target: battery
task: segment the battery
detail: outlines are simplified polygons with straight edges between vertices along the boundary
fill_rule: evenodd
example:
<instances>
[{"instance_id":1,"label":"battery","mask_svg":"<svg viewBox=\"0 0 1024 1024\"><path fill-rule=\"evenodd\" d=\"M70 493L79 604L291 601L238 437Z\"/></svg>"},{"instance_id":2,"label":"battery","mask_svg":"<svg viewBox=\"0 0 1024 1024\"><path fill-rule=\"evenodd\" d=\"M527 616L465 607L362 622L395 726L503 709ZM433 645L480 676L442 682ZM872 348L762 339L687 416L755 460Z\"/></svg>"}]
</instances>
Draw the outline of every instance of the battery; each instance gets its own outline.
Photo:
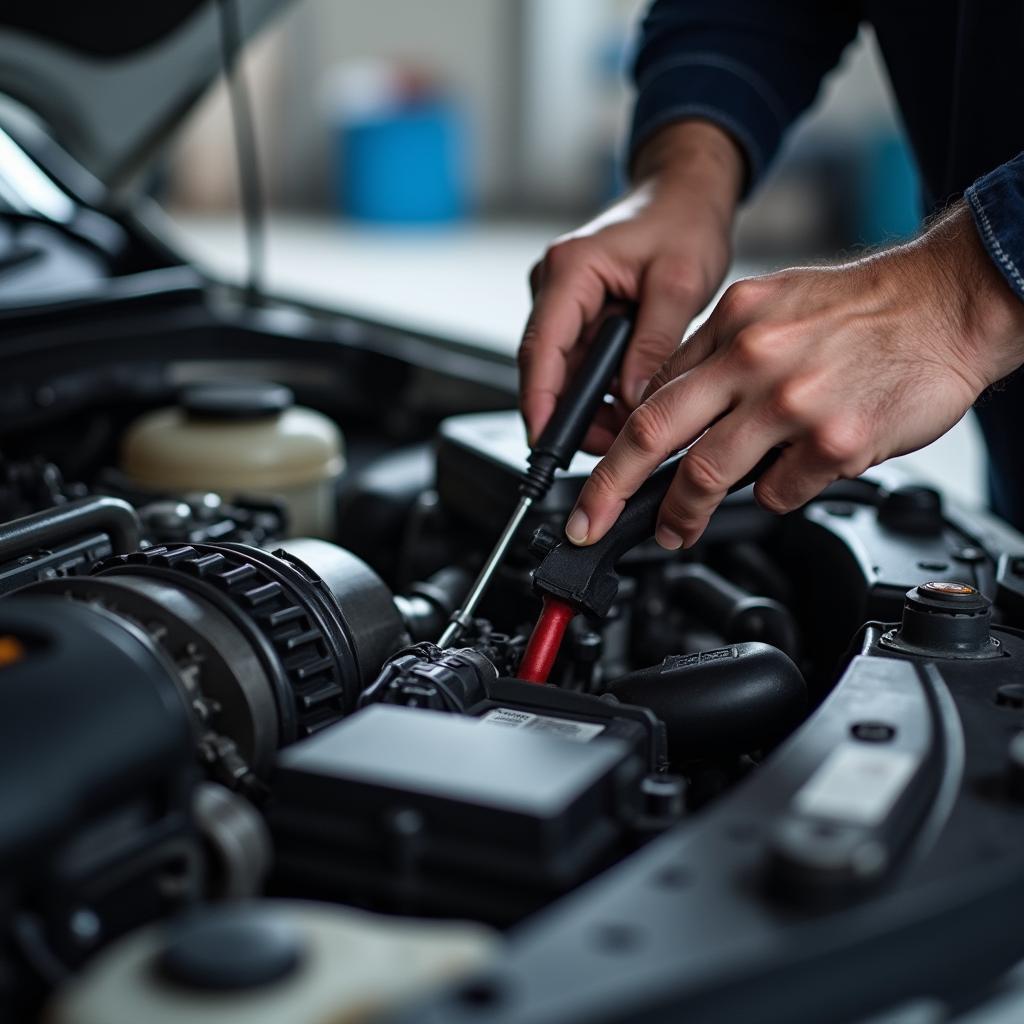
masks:
<instances>
[{"instance_id":1,"label":"battery","mask_svg":"<svg viewBox=\"0 0 1024 1024\"><path fill-rule=\"evenodd\" d=\"M372 905L414 911L465 914L498 923L508 922L582 881L609 862L640 809L640 782L647 769L638 748L597 723L572 724L555 717L498 708L474 718L391 705L373 705L307 740L281 751L272 781L268 815L274 836L280 882L293 895L326 891L341 899L372 893Z\"/></svg>"},{"instance_id":2,"label":"battery","mask_svg":"<svg viewBox=\"0 0 1024 1024\"><path fill-rule=\"evenodd\" d=\"M437 490L442 505L482 531L495 534L504 525L519 496L519 488L530 452L519 413L510 411L466 414L449 418L440 423L437 441ZM577 453L566 471L557 470L551 488L533 507L521 531L521 537L527 540L540 523L568 515L582 486L599 459L584 453Z\"/></svg>"}]
</instances>

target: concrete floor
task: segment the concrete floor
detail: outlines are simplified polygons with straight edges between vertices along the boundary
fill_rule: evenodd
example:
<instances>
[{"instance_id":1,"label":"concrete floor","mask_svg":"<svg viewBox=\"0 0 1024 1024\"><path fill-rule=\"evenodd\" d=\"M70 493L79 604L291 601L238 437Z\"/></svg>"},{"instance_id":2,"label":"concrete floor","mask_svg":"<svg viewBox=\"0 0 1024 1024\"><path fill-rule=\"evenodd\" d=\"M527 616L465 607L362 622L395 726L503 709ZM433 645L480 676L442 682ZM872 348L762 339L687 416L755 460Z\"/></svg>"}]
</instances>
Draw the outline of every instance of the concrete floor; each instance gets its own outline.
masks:
<instances>
[{"instance_id":1,"label":"concrete floor","mask_svg":"<svg viewBox=\"0 0 1024 1024\"><path fill-rule=\"evenodd\" d=\"M499 351L514 353L530 305L526 274L549 240L567 226L550 223L471 223L450 228L394 229L357 227L322 218L273 215L268 226L267 283L270 290L397 324L480 344ZM971 414L944 437L923 450L893 461L971 504L984 504L984 449L979 429ZM245 269L244 247L240 224L236 217L176 216L182 244L198 262L224 277L239 278ZM739 268L734 278L757 268Z\"/></svg>"}]
</instances>

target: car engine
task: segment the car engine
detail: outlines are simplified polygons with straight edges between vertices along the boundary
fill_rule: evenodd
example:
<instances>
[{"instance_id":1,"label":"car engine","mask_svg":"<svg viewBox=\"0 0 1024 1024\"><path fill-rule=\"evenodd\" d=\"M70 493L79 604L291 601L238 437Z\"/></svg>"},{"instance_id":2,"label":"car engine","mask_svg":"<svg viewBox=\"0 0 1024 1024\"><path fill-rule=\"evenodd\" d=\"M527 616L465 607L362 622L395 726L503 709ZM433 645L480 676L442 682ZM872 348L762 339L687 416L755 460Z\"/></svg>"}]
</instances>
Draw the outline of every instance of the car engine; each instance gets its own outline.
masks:
<instances>
[{"instance_id":1,"label":"car engine","mask_svg":"<svg viewBox=\"0 0 1024 1024\"><path fill-rule=\"evenodd\" d=\"M560 529L593 459L580 455L533 511L467 632L450 648L436 643L511 506L528 450L515 412L478 412L442 418L430 444L351 446L343 472L340 423L297 403L289 388L249 379L182 386L174 404L128 417L117 460L70 484L63 469L80 440L5 462L0 539L0 660L3 746L2 1002L57 1021L183 1020L200 1006L203 1020L319 1020L322 1009L367 999L404 1020L650 1020L670 1008L692 1020L754 1019L817 1020L809 992L784 980L813 962L854 1011L873 1006L843 963L883 959L890 942L916 942L894 994L933 993L936 962L954 961L963 986L962 929L985 964L972 983L990 979L1019 959L1018 939L993 926L1023 876L1017 860L1024 754L1020 739L1024 537L886 469L836 485L800 511L778 518L759 508L748 488L729 496L702 541L681 556L640 537L605 563L593 603L572 620L547 686L515 678L546 580L567 579L581 551L559 544ZM192 487L249 471L237 455L213 471L185 457L175 484L162 490L137 467L168 464L140 454L138 438L156 416L162 447L177 434L255 434L250 449L272 470L275 427L332 440L314 501L307 482L260 495ZM387 957L406 951L414 965L385 997L368 995L375 941ZM322 962L353 942L371 962L341 982ZM288 523L297 513L319 536L297 536Z\"/></svg>"}]
</instances>

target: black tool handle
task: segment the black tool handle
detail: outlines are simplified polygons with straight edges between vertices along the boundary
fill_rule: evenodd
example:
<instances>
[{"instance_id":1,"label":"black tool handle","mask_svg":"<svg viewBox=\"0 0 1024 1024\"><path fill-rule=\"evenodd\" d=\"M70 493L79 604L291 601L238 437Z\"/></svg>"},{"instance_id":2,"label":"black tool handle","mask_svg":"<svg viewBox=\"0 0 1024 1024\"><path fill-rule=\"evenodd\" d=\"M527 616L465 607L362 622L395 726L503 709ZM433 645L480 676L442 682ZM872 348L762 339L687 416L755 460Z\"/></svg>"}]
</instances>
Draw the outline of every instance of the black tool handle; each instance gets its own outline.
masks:
<instances>
[{"instance_id":1,"label":"black tool handle","mask_svg":"<svg viewBox=\"0 0 1024 1024\"><path fill-rule=\"evenodd\" d=\"M600 618L606 615L617 593L618 582L614 567L624 553L654 535L657 522L658 511L684 454L657 469L628 501L615 524L602 539L589 546L577 546L565 541L559 543L547 553L534 573L533 582L535 590L558 597L585 612ZM728 490L732 493L754 482L776 461L782 449L773 447L753 469Z\"/></svg>"},{"instance_id":2,"label":"black tool handle","mask_svg":"<svg viewBox=\"0 0 1024 1024\"><path fill-rule=\"evenodd\" d=\"M603 321L579 368L561 397L548 423L532 448L529 460L530 467L520 486L520 493L538 500L550 487L556 469L566 469L579 449L596 412L620 366L634 328L634 308L624 305L621 311L611 312Z\"/></svg>"}]
</instances>

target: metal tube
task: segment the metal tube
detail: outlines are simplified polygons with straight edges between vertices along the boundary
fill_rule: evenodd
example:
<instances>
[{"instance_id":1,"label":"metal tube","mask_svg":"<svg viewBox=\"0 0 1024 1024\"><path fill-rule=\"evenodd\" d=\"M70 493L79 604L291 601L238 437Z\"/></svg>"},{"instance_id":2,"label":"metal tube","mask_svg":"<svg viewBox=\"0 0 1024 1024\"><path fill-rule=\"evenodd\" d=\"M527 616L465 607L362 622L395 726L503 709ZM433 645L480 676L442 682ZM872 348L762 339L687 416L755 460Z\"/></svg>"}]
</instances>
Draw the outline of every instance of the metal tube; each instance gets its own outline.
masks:
<instances>
[{"instance_id":1,"label":"metal tube","mask_svg":"<svg viewBox=\"0 0 1024 1024\"><path fill-rule=\"evenodd\" d=\"M462 606L452 616L438 643L438 647L445 648L451 646L473 619L474 613L496 570L512 542L519 527L533 503L533 499L528 496L522 496L496 544L477 577Z\"/></svg>"}]
</instances>

